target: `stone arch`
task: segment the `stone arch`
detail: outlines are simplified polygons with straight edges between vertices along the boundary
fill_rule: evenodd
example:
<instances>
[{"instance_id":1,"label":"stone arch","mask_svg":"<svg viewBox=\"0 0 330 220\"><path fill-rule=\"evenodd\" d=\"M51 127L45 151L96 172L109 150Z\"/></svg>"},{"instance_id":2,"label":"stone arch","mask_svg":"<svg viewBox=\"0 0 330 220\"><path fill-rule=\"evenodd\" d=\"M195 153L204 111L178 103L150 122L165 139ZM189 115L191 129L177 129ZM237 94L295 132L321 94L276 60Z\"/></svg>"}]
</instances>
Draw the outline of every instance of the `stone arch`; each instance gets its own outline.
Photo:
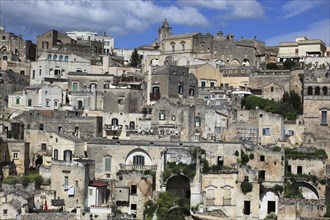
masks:
<instances>
[{"instance_id":1,"label":"stone arch","mask_svg":"<svg viewBox=\"0 0 330 220\"><path fill-rule=\"evenodd\" d=\"M305 199L319 199L319 194L317 189L311 184L307 182L300 181L298 182L292 183L295 185L299 187L304 188L302 193ZM315 194L311 194L310 192L314 193Z\"/></svg>"},{"instance_id":2,"label":"stone arch","mask_svg":"<svg viewBox=\"0 0 330 220\"><path fill-rule=\"evenodd\" d=\"M313 90L312 86L309 86L307 89L307 95L313 95Z\"/></svg>"},{"instance_id":3,"label":"stone arch","mask_svg":"<svg viewBox=\"0 0 330 220\"><path fill-rule=\"evenodd\" d=\"M244 60L243 58L242 65L243 66L250 66L250 62L249 59L245 58Z\"/></svg>"},{"instance_id":4,"label":"stone arch","mask_svg":"<svg viewBox=\"0 0 330 220\"><path fill-rule=\"evenodd\" d=\"M315 95L320 95L320 88L321 87L317 86L315 88Z\"/></svg>"},{"instance_id":5,"label":"stone arch","mask_svg":"<svg viewBox=\"0 0 330 220\"><path fill-rule=\"evenodd\" d=\"M261 219L263 219L269 214L273 212L276 214L277 214L278 210L279 199L280 197L278 192L274 190L270 189L266 191L261 195L260 208L261 212L260 215Z\"/></svg>"},{"instance_id":6,"label":"stone arch","mask_svg":"<svg viewBox=\"0 0 330 220\"><path fill-rule=\"evenodd\" d=\"M326 95L324 96L328 95L328 88L324 86L322 89L323 93L323 95Z\"/></svg>"},{"instance_id":7,"label":"stone arch","mask_svg":"<svg viewBox=\"0 0 330 220\"><path fill-rule=\"evenodd\" d=\"M235 58L236 59L232 59L230 62L231 65L235 66L239 66L240 64L239 60Z\"/></svg>"},{"instance_id":8,"label":"stone arch","mask_svg":"<svg viewBox=\"0 0 330 220\"><path fill-rule=\"evenodd\" d=\"M142 160L142 156L143 158L143 164L141 165L152 165L151 158L148 152L142 149L138 148L134 149L127 154L125 160L125 164L128 165L134 164L136 156L140 156Z\"/></svg>"},{"instance_id":9,"label":"stone arch","mask_svg":"<svg viewBox=\"0 0 330 220\"><path fill-rule=\"evenodd\" d=\"M191 192L190 189L190 180L187 176L181 175L173 175L167 180L166 185L166 191L167 191L173 194L182 197L186 197L184 198L190 199Z\"/></svg>"},{"instance_id":10,"label":"stone arch","mask_svg":"<svg viewBox=\"0 0 330 220\"><path fill-rule=\"evenodd\" d=\"M38 155L36 160L35 163L35 167L40 167L43 163L43 157L40 155Z\"/></svg>"},{"instance_id":11,"label":"stone arch","mask_svg":"<svg viewBox=\"0 0 330 220\"><path fill-rule=\"evenodd\" d=\"M157 58L153 58L152 60L151 58L150 65L153 66L159 66L159 59Z\"/></svg>"},{"instance_id":12,"label":"stone arch","mask_svg":"<svg viewBox=\"0 0 330 220\"><path fill-rule=\"evenodd\" d=\"M0 49L1 52L6 52L7 51L7 47L6 46L2 46Z\"/></svg>"}]
</instances>

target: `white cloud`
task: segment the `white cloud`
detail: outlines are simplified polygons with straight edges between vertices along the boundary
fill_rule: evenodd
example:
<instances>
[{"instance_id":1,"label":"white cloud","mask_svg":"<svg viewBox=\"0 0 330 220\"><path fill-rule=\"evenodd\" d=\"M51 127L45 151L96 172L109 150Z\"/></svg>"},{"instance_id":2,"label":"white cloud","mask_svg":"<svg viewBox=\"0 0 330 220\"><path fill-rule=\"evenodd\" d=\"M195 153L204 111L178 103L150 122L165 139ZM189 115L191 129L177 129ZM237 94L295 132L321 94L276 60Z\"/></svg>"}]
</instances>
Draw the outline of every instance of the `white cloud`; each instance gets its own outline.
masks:
<instances>
[{"instance_id":1,"label":"white cloud","mask_svg":"<svg viewBox=\"0 0 330 220\"><path fill-rule=\"evenodd\" d=\"M305 30L295 32L287 33L285 34L272 37L266 40L267 45L270 46L274 46L279 45L280 42L293 42L297 36L305 36L310 39L320 39L324 41L329 47L330 45L330 19L325 19L315 23L309 24Z\"/></svg>"},{"instance_id":2,"label":"white cloud","mask_svg":"<svg viewBox=\"0 0 330 220\"><path fill-rule=\"evenodd\" d=\"M284 19L287 19L293 17L302 13L308 10L320 5L322 2L322 0L313 0L315 1L307 0L293 0L285 3L282 7L283 10L286 15L285 14Z\"/></svg>"},{"instance_id":3,"label":"white cloud","mask_svg":"<svg viewBox=\"0 0 330 220\"><path fill-rule=\"evenodd\" d=\"M198 7L202 7L215 10L221 12L221 17L225 19L251 18L262 18L266 15L265 14L263 7L255 0L234 0L236 1L230 0L207 0L209 1L201 0L179 0L179 4L184 5L188 5Z\"/></svg>"},{"instance_id":4,"label":"white cloud","mask_svg":"<svg viewBox=\"0 0 330 220\"><path fill-rule=\"evenodd\" d=\"M152 24L161 23L166 16L171 24L180 24L190 26L205 26L209 24L207 18L196 9L190 6L164 6L156 5L156 2L139 0L129 1L120 1L104 0L100 1L86 0L82 1L74 0L15 0L11 1L1 1L1 6L0 10L2 20L5 25L10 26L18 31L26 31L32 33L32 29L36 33L40 34L51 29L56 29L62 31L85 30L101 32L105 31L114 36L130 33L142 32L152 25Z\"/></svg>"}]
</instances>

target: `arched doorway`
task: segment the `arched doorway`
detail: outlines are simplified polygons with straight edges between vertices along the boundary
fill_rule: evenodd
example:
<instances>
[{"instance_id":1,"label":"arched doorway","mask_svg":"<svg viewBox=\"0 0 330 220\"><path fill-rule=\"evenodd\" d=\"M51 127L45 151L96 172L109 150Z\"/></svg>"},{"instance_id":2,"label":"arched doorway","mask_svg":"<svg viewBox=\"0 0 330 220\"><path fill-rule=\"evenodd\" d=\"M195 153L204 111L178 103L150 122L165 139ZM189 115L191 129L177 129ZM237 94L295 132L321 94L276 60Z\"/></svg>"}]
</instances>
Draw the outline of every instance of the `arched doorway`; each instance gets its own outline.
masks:
<instances>
[{"instance_id":1,"label":"arched doorway","mask_svg":"<svg viewBox=\"0 0 330 220\"><path fill-rule=\"evenodd\" d=\"M167 183L166 184L166 191L178 196L190 199L190 193L191 195L190 188L190 181L188 177L181 175L175 175L168 179Z\"/></svg>"},{"instance_id":2,"label":"arched doorway","mask_svg":"<svg viewBox=\"0 0 330 220\"><path fill-rule=\"evenodd\" d=\"M38 168L39 167L43 164L43 160L42 156L38 155L38 156L35 162L35 166Z\"/></svg>"}]
</instances>

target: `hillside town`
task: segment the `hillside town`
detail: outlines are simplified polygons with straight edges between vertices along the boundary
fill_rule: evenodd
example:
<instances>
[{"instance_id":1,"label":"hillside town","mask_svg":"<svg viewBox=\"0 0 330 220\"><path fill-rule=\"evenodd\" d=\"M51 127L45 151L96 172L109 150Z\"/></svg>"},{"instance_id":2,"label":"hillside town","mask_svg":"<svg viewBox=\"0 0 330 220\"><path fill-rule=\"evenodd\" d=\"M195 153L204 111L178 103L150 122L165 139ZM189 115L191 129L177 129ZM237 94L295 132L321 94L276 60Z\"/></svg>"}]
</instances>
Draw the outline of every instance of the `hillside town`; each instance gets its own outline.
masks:
<instances>
[{"instance_id":1,"label":"hillside town","mask_svg":"<svg viewBox=\"0 0 330 220\"><path fill-rule=\"evenodd\" d=\"M4 25L0 28L0 219L48 220L59 219L69 220L110 219L170 220L273 219L285 220L308 219L327 219L330 215L330 48L321 39L310 39L305 36L298 36L290 42L279 42L277 46L268 46L257 38L237 38L231 33L182 33L178 30L173 30L169 21L165 19L154 32L156 40L133 49L115 48L115 39L109 35L88 31L61 32L53 29L38 35L35 43L7 30Z\"/></svg>"}]
</instances>

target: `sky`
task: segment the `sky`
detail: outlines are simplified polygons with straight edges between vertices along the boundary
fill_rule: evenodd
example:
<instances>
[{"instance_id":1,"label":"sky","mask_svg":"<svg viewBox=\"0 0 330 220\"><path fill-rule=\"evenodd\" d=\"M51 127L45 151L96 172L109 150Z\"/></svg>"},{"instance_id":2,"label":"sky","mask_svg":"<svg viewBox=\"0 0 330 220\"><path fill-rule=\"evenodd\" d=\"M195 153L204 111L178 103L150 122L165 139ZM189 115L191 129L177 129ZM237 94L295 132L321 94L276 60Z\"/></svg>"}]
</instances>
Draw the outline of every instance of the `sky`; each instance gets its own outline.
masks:
<instances>
[{"instance_id":1,"label":"sky","mask_svg":"<svg viewBox=\"0 0 330 220\"><path fill-rule=\"evenodd\" d=\"M71 31L92 31L102 35L106 32L108 36L114 36L115 48L131 49L143 45L148 45L157 39L157 31L166 17L171 26L173 34L179 34L196 32L216 34L220 30L225 34L234 34L236 39L257 37L258 40L265 42L267 46L277 46L280 42L295 41L295 36L305 36L310 39L321 39L330 47L330 0L171 0L157 0L153 1L131 0L118 1L114 0L0 0L0 24L5 26L6 31L22 35L25 40L32 40L35 44L37 36L52 29L62 32Z\"/></svg>"}]
</instances>

